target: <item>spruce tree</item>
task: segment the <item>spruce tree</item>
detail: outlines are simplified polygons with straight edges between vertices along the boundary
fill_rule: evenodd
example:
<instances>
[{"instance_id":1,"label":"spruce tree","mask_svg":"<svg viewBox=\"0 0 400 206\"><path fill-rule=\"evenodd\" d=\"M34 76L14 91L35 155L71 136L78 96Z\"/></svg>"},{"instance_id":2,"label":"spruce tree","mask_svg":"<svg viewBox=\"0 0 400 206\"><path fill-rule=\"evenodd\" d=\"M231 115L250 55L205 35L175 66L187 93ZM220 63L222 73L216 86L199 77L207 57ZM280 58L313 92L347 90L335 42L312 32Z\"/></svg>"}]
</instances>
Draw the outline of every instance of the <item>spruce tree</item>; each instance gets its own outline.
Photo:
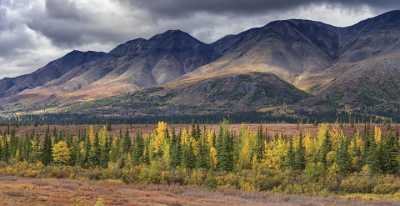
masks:
<instances>
[{"instance_id":1,"label":"spruce tree","mask_svg":"<svg viewBox=\"0 0 400 206\"><path fill-rule=\"evenodd\" d=\"M349 145L347 138L342 138L340 141L339 146L336 153L336 162L338 166L339 172L340 174L345 175L349 173L351 169L351 160L348 147Z\"/></svg>"},{"instance_id":2,"label":"spruce tree","mask_svg":"<svg viewBox=\"0 0 400 206\"><path fill-rule=\"evenodd\" d=\"M327 162L327 157L328 153L332 150L332 143L330 135L328 131L327 130L321 146L320 151L320 161L326 169L328 167Z\"/></svg>"},{"instance_id":3,"label":"spruce tree","mask_svg":"<svg viewBox=\"0 0 400 206\"><path fill-rule=\"evenodd\" d=\"M303 136L301 133L299 139L298 147L295 153L295 165L294 169L297 170L304 170L305 168L306 163L305 154L305 148L303 142Z\"/></svg>"},{"instance_id":4,"label":"spruce tree","mask_svg":"<svg viewBox=\"0 0 400 206\"><path fill-rule=\"evenodd\" d=\"M255 155L257 160L260 161L263 157L264 159L265 147L265 137L264 135L262 126L260 126L257 131L257 133L255 143L254 150L255 148L255 154L251 155L253 156Z\"/></svg>"},{"instance_id":5,"label":"spruce tree","mask_svg":"<svg viewBox=\"0 0 400 206\"><path fill-rule=\"evenodd\" d=\"M123 147L123 153L129 153L132 144L131 139L129 132L129 130L127 129L124 136L122 144L124 145L122 145Z\"/></svg>"},{"instance_id":6,"label":"spruce tree","mask_svg":"<svg viewBox=\"0 0 400 206\"><path fill-rule=\"evenodd\" d=\"M49 132L49 128L48 128L45 133L45 135L42 150L41 155L42 153L42 163L45 165L49 165L51 163L52 159L52 141Z\"/></svg>"},{"instance_id":7,"label":"spruce tree","mask_svg":"<svg viewBox=\"0 0 400 206\"><path fill-rule=\"evenodd\" d=\"M180 137L179 139L175 132L175 129L172 130L171 144L170 157L171 157L170 166L172 168L176 168L179 164L181 161L181 148Z\"/></svg>"},{"instance_id":8,"label":"spruce tree","mask_svg":"<svg viewBox=\"0 0 400 206\"><path fill-rule=\"evenodd\" d=\"M137 131L136 134L135 140L133 144L133 154L132 159L134 163L134 164L138 164L142 163L142 159L144 151L144 140L140 131Z\"/></svg>"},{"instance_id":9,"label":"spruce tree","mask_svg":"<svg viewBox=\"0 0 400 206\"><path fill-rule=\"evenodd\" d=\"M286 168L293 170L295 167L296 156L295 151L293 145L293 141L290 137L289 142L289 144L287 152L285 159L285 162Z\"/></svg>"}]
</instances>

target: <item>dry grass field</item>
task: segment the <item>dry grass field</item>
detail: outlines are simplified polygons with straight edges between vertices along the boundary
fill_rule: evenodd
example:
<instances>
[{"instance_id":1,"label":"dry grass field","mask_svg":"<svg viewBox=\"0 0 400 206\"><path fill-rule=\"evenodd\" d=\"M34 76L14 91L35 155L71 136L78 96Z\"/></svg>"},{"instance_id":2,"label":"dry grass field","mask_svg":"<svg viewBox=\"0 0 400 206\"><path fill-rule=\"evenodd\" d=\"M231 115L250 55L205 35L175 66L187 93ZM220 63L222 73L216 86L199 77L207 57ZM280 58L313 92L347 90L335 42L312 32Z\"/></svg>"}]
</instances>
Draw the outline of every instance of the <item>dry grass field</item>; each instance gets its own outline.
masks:
<instances>
[{"instance_id":1,"label":"dry grass field","mask_svg":"<svg viewBox=\"0 0 400 206\"><path fill-rule=\"evenodd\" d=\"M222 206L226 205L233 206L393 206L400 205L399 201L380 201L378 200L370 201L351 199L340 197L312 197L292 195L285 195L269 193L247 193L231 190L208 191L208 190L190 187L176 186L151 186L129 185L117 182L109 181L99 181L95 182L83 180L49 179L36 179L5 176L0 177L0 205L5 206L65 206L69 205L84 206L104 205L111 206L113 205L126 206Z\"/></svg>"},{"instance_id":2,"label":"dry grass field","mask_svg":"<svg viewBox=\"0 0 400 206\"><path fill-rule=\"evenodd\" d=\"M290 136L299 134L299 131L305 132L309 132L314 135L318 130L318 125L310 124L289 124L285 123L267 124L229 124L225 126L231 131L239 132L240 128L248 128L254 131L261 127L266 132L271 136L278 134L286 135ZM127 129L131 132L131 137L134 137L136 132L140 130L142 133L147 134L153 132L156 124L116 124L111 126L113 135L119 135L121 130L124 134ZM44 133L48 127L47 125L35 126L20 126L16 129L16 133L23 135L31 132L34 130L36 134ZM75 135L79 129L82 131L90 126L88 125L49 125L51 131L56 127L58 131L62 130L69 131ZM364 124L352 125L343 125L345 133L352 134L357 127L361 132L364 128ZM169 124L170 129L174 128L177 131L184 128L190 129L192 126L192 124ZM217 132L220 126L219 124L200 124L200 129L206 128L215 130ZM400 132L400 124L393 124L392 126L396 128ZM3 131L7 129L7 126L0 126L0 131ZM98 129L105 125L93 125Z\"/></svg>"}]
</instances>

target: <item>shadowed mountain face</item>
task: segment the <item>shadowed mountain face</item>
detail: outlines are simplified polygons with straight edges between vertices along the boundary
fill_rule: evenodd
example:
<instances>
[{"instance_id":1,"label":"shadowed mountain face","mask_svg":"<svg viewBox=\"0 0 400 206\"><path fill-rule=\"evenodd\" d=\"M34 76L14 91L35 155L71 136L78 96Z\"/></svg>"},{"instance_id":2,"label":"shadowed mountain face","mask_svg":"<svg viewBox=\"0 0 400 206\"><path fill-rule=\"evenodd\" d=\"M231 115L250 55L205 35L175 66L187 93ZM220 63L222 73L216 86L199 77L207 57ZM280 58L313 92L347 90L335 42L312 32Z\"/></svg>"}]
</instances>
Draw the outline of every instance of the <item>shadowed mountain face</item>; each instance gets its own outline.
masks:
<instances>
[{"instance_id":1,"label":"shadowed mountain face","mask_svg":"<svg viewBox=\"0 0 400 206\"><path fill-rule=\"evenodd\" d=\"M292 105L296 109L306 108L318 113L322 101L336 110L348 109L358 111L367 111L372 114L394 112L400 103L399 89L400 69L400 11L392 11L348 27L340 28L318 22L297 19L272 22L262 27L227 36L211 44L206 44L179 30L171 30L148 39L135 39L120 45L108 53L82 52L75 51L55 61L33 73L12 79L4 79L0 81L0 100L4 111L35 111L45 108L53 108L56 112L68 105L74 112L89 111L100 111L105 114L121 113L127 108L131 108L131 113L137 115L164 112L169 114L182 113L199 114L203 113L252 111L284 105ZM107 100L111 105L91 104L94 108L89 109L74 103L105 98L121 95Z\"/></svg>"}]
</instances>

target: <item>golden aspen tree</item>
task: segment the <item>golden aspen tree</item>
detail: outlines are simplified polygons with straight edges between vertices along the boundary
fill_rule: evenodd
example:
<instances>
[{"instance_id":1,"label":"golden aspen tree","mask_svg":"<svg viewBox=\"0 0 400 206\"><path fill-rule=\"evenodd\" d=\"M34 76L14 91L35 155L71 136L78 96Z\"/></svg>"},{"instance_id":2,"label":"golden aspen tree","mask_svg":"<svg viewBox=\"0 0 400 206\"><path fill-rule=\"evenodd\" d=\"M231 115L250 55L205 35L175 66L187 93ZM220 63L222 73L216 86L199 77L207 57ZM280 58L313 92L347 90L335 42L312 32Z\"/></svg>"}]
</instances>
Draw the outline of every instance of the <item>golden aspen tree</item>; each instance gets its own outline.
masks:
<instances>
[{"instance_id":1,"label":"golden aspen tree","mask_svg":"<svg viewBox=\"0 0 400 206\"><path fill-rule=\"evenodd\" d=\"M241 134L243 135L241 139L241 146L239 156L239 167L243 169L244 168L249 168L250 166L251 161L250 154L250 139L248 133L246 132L245 134Z\"/></svg>"},{"instance_id":2,"label":"golden aspen tree","mask_svg":"<svg viewBox=\"0 0 400 206\"><path fill-rule=\"evenodd\" d=\"M93 144L95 140L95 131L93 126L91 124L88 129L88 136L90 144Z\"/></svg>"},{"instance_id":3,"label":"golden aspen tree","mask_svg":"<svg viewBox=\"0 0 400 206\"><path fill-rule=\"evenodd\" d=\"M215 146L215 137L216 139L215 134L212 130L207 130L207 141L208 145L213 146Z\"/></svg>"},{"instance_id":4,"label":"golden aspen tree","mask_svg":"<svg viewBox=\"0 0 400 206\"><path fill-rule=\"evenodd\" d=\"M164 162L168 165L169 165L171 160L170 153L170 144L166 142L168 140L164 140L164 142L161 147L162 147L162 158Z\"/></svg>"},{"instance_id":5,"label":"golden aspen tree","mask_svg":"<svg viewBox=\"0 0 400 206\"><path fill-rule=\"evenodd\" d=\"M194 152L195 156L198 156L200 151L200 145L198 141L191 136L190 135L190 140L193 150L193 154Z\"/></svg>"},{"instance_id":6,"label":"golden aspen tree","mask_svg":"<svg viewBox=\"0 0 400 206\"><path fill-rule=\"evenodd\" d=\"M106 127L107 126L103 126L99 131L99 135L98 133L99 139L99 144L104 147L106 145L108 137L108 133Z\"/></svg>"},{"instance_id":7,"label":"golden aspen tree","mask_svg":"<svg viewBox=\"0 0 400 206\"><path fill-rule=\"evenodd\" d=\"M158 123L154 134L152 139L151 137L152 142L151 143L152 147L152 151L155 153L159 153L160 152L162 148L161 147L164 142L164 139L166 135L167 129L167 123L166 123L162 121Z\"/></svg>"},{"instance_id":8,"label":"golden aspen tree","mask_svg":"<svg viewBox=\"0 0 400 206\"><path fill-rule=\"evenodd\" d=\"M188 130L184 128L181 133L181 144L184 145L188 145L190 142L190 136L188 131L186 131Z\"/></svg>"},{"instance_id":9,"label":"golden aspen tree","mask_svg":"<svg viewBox=\"0 0 400 206\"><path fill-rule=\"evenodd\" d=\"M339 143L344 137L345 136L343 131L341 127L338 125L334 125L334 127L333 125L329 131L329 133L331 137L332 144L332 148L337 148Z\"/></svg>"},{"instance_id":10,"label":"golden aspen tree","mask_svg":"<svg viewBox=\"0 0 400 206\"><path fill-rule=\"evenodd\" d=\"M316 157L318 150L318 146L317 139L312 136L310 132L311 131L307 131L304 136L304 144L306 155L306 159L308 160L312 160Z\"/></svg>"},{"instance_id":11,"label":"golden aspen tree","mask_svg":"<svg viewBox=\"0 0 400 206\"><path fill-rule=\"evenodd\" d=\"M380 127L376 126L374 128L374 137L376 144L380 144L382 140L382 132Z\"/></svg>"},{"instance_id":12,"label":"golden aspen tree","mask_svg":"<svg viewBox=\"0 0 400 206\"><path fill-rule=\"evenodd\" d=\"M264 161L267 167L268 167L272 169L279 169L283 168L283 160L286 155L288 149L288 145L287 143L282 136L283 135L278 135L275 139L271 141L266 143L265 148L265 156Z\"/></svg>"},{"instance_id":13,"label":"golden aspen tree","mask_svg":"<svg viewBox=\"0 0 400 206\"><path fill-rule=\"evenodd\" d=\"M71 157L70 154L70 150L66 142L64 141L60 141L54 145L53 148L53 154L52 152L54 162L60 164L67 164L69 161Z\"/></svg>"},{"instance_id":14,"label":"golden aspen tree","mask_svg":"<svg viewBox=\"0 0 400 206\"><path fill-rule=\"evenodd\" d=\"M318 144L320 147L323 143L325 139L328 134L329 130L329 128L327 124L319 124L318 128L317 137Z\"/></svg>"},{"instance_id":15,"label":"golden aspen tree","mask_svg":"<svg viewBox=\"0 0 400 206\"><path fill-rule=\"evenodd\" d=\"M210 165L212 169L216 169L218 161L217 158L217 151L215 147L213 146L211 146L210 149Z\"/></svg>"}]
</instances>

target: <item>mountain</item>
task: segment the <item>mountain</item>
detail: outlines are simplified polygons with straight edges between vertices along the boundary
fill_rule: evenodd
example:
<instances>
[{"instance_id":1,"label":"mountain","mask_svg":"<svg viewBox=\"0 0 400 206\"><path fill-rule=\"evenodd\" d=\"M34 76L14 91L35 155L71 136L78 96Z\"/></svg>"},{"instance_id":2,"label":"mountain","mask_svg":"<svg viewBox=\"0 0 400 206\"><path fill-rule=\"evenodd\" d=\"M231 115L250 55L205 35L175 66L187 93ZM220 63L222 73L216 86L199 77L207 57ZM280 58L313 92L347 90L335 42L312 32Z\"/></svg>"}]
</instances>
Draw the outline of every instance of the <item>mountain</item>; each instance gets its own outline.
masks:
<instances>
[{"instance_id":1,"label":"mountain","mask_svg":"<svg viewBox=\"0 0 400 206\"><path fill-rule=\"evenodd\" d=\"M105 58L108 56L106 53L98 52L81 52L76 50L69 53L63 57L51 62L45 66L30 74L23 75L16 78L7 78L0 80L0 97L3 97L15 94L24 90L42 86L52 80L60 77L68 72L73 68L80 65L100 59Z\"/></svg>"},{"instance_id":2,"label":"mountain","mask_svg":"<svg viewBox=\"0 0 400 206\"><path fill-rule=\"evenodd\" d=\"M18 111L39 110L80 101L85 101L117 95L162 84L174 80L184 74L192 71L198 67L214 60L218 55L211 46L199 41L188 34L178 30L171 30L148 39L136 39L120 45L108 53L95 53L89 52L90 56L79 61L79 55L88 53L75 51L51 63L45 67L31 74L11 79L0 80L0 84L4 87L10 87L9 92L0 97L0 102L5 110ZM15 81L14 88L8 86ZM33 81L26 81L29 77ZM42 80L38 77L46 77Z\"/></svg>"},{"instance_id":3,"label":"mountain","mask_svg":"<svg viewBox=\"0 0 400 206\"><path fill-rule=\"evenodd\" d=\"M227 114L239 112L250 112L266 106L272 106L288 104L292 104L310 96L274 75L267 73L248 73L246 74L229 75L213 78L203 80L194 84L184 84L172 88L167 86L155 87L135 92L132 94L87 103L71 109L69 112L99 114L109 114L125 116L127 113L134 116L175 115L202 115L218 113L223 113Z\"/></svg>"},{"instance_id":4,"label":"mountain","mask_svg":"<svg viewBox=\"0 0 400 206\"><path fill-rule=\"evenodd\" d=\"M346 27L336 27L320 22L297 19L284 20L271 22L262 27L250 29L241 33L227 36L210 44L206 44L179 30L171 30L148 39L134 39L118 46L108 53L91 53L92 57L87 57L80 61L64 60L68 55L56 61L65 62L55 69L48 66L49 74L42 80L29 83L13 83L24 77L0 80L0 88L7 88L0 94L0 103L3 107L3 111L38 112L50 112L91 113L96 112L106 115L120 114L143 115L156 115L161 113L166 115L191 114L196 115L218 113L252 112L286 112L296 115L310 115L348 111L370 115L395 116L400 113L400 81L400 11L392 11ZM33 76L43 69L25 76Z\"/></svg>"}]
</instances>

